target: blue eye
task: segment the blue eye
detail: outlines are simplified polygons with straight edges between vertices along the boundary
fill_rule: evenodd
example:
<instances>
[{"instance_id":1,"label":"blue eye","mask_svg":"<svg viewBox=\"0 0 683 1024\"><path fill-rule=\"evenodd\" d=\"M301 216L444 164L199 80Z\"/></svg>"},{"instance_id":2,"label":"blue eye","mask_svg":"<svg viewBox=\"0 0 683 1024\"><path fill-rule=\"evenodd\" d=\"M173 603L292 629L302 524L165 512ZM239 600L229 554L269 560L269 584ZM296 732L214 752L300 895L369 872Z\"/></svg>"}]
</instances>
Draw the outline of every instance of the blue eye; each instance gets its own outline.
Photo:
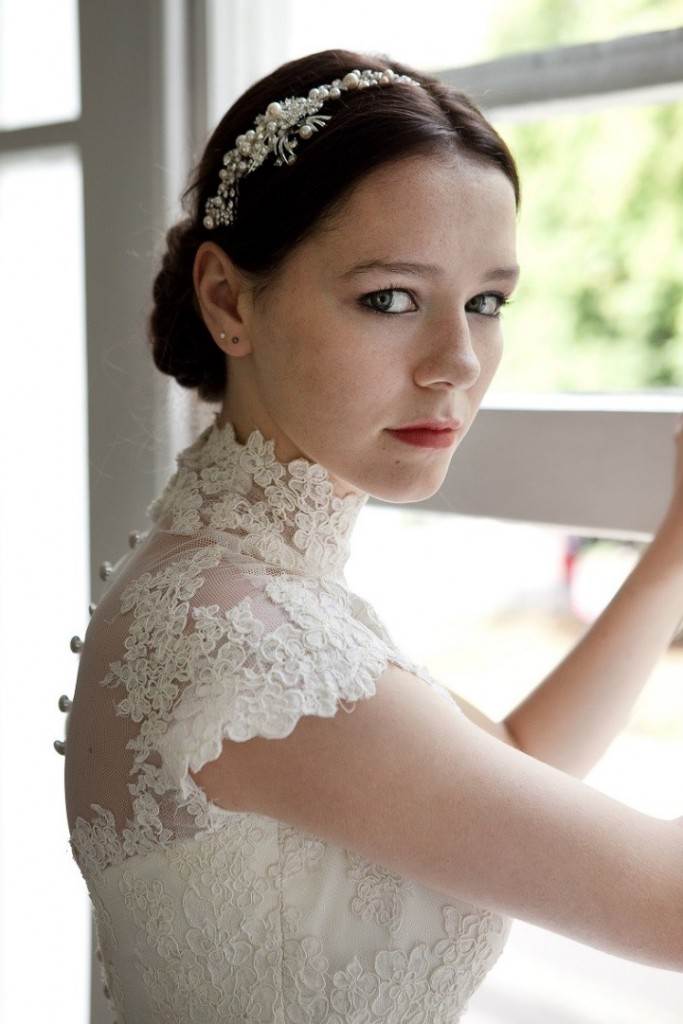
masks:
<instances>
[{"instance_id":1,"label":"blue eye","mask_svg":"<svg viewBox=\"0 0 683 1024\"><path fill-rule=\"evenodd\" d=\"M510 304L511 300L500 293L494 292L487 292L475 297L474 301L477 299L486 299L493 298L497 300L498 304L494 313L482 313L482 315L494 318L499 318L503 306ZM475 312L481 312L479 309Z\"/></svg>"},{"instance_id":2,"label":"blue eye","mask_svg":"<svg viewBox=\"0 0 683 1024\"><path fill-rule=\"evenodd\" d=\"M373 312L392 315L399 315L401 311L398 313L392 312L387 309L366 304L364 300L373 299L377 296L387 296L396 293L402 292L406 295L409 295L413 302L415 301L411 293L404 289L393 285L366 294L361 297L359 301L365 308ZM415 310L407 310L407 312L412 312Z\"/></svg>"},{"instance_id":3,"label":"blue eye","mask_svg":"<svg viewBox=\"0 0 683 1024\"><path fill-rule=\"evenodd\" d=\"M378 296L388 296L394 293L402 293L409 296L415 304L415 299L409 291L396 285L390 285L384 288L364 294L359 300L360 305L372 312L387 315L400 315L405 312L414 312L418 310L406 310L394 312L387 307L392 304L393 299L379 306L368 304ZM471 302L482 299L486 300L492 298L497 300L498 304L494 312L484 312L480 310L472 310L488 318L499 318L503 306L508 304L512 301L499 292L486 292L476 296Z\"/></svg>"}]
</instances>

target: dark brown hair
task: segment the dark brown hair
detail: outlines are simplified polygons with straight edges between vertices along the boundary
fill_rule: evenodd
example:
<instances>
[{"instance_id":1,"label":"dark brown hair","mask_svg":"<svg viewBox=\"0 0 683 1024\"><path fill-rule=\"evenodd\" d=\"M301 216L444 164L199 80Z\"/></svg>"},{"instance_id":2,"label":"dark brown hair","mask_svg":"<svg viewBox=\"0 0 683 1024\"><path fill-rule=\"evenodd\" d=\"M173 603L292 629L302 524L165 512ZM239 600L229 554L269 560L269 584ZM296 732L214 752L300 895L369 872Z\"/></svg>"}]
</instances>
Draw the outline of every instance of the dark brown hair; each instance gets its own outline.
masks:
<instances>
[{"instance_id":1,"label":"dark brown hair","mask_svg":"<svg viewBox=\"0 0 683 1024\"><path fill-rule=\"evenodd\" d=\"M256 299L272 283L292 249L339 209L357 182L376 167L411 155L457 153L499 167L513 185L517 210L520 204L520 186L515 161L502 138L467 95L429 75L380 54L366 54L331 48L287 62L253 84L228 110L211 135L180 202L187 215L168 230L161 268L153 283L153 307L147 321L147 334L156 366L186 388L196 388L200 398L211 403L224 399L227 356L214 340L201 315L192 280L195 255L202 241L215 241L249 280L253 281ZM343 93L339 99L327 102L321 113L332 113L331 119L300 146L295 162L277 167L270 155L256 171L241 178L234 223L209 230L203 226L205 200L216 194L224 153L233 148L237 137L252 127L256 115L264 112L271 101L307 94L311 88L364 68L390 69L418 80L422 88L410 84L382 86Z\"/></svg>"}]
</instances>

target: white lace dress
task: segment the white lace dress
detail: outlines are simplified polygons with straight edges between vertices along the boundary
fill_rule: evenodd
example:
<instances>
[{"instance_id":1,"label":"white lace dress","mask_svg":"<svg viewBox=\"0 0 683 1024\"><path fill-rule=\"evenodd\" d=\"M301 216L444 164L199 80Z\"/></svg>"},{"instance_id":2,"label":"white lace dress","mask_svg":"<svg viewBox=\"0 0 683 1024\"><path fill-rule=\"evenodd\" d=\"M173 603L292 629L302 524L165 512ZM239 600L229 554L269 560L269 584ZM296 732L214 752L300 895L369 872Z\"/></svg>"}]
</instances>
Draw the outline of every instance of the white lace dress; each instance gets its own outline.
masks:
<instances>
[{"instance_id":1,"label":"white lace dress","mask_svg":"<svg viewBox=\"0 0 683 1024\"><path fill-rule=\"evenodd\" d=\"M257 736L275 740L289 735L302 715L332 716L349 701L373 697L376 680L390 662L415 673L445 697L451 712L464 713L428 671L403 656L369 604L348 589L343 573L352 528L368 495L335 496L325 467L301 458L284 465L274 458L274 444L255 430L242 445L229 422L220 428L216 420L177 456L178 469L147 511L153 525L118 563L86 630L66 738L65 783L70 848L92 898L103 979L119 1024L289 1024L411 1024L459 1021L472 995L503 950L512 920L429 888L270 816L222 810L210 801L187 773L218 757L224 736L239 742Z\"/></svg>"}]
</instances>

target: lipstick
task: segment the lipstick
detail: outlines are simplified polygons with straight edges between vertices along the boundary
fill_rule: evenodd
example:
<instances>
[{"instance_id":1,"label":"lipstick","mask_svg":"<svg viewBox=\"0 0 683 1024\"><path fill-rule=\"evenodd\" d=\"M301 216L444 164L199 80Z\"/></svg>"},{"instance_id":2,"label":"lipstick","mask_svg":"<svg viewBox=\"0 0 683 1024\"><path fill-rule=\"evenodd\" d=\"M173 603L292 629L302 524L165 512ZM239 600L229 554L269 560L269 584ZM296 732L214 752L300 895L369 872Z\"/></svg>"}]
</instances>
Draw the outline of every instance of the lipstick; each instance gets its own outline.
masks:
<instances>
[{"instance_id":1,"label":"lipstick","mask_svg":"<svg viewBox=\"0 0 683 1024\"><path fill-rule=\"evenodd\" d=\"M446 448L452 445L458 433L459 429L443 429L442 430L419 428L415 429L387 430L391 435L399 440L412 445L425 448Z\"/></svg>"}]
</instances>

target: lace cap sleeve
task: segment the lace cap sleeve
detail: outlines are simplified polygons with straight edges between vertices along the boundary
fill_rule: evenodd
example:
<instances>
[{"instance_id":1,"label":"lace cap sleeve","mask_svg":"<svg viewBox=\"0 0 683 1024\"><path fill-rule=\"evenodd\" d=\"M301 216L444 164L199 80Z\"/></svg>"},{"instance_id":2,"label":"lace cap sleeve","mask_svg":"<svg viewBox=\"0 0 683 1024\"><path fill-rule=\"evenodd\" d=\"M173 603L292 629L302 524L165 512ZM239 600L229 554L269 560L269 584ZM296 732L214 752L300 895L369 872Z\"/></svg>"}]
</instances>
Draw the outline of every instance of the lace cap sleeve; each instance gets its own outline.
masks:
<instances>
[{"instance_id":1,"label":"lace cap sleeve","mask_svg":"<svg viewBox=\"0 0 683 1024\"><path fill-rule=\"evenodd\" d=\"M261 591L226 609L217 604L191 609L195 630L186 636L186 684L157 743L169 782L186 797L193 791L188 769L194 772L219 756L224 738L240 742L258 736L275 740L290 735L302 715L334 716L342 702L367 698L375 694L375 682L393 658L391 646L352 614L347 590L327 580L296 578L285 574L268 580Z\"/></svg>"}]
</instances>

